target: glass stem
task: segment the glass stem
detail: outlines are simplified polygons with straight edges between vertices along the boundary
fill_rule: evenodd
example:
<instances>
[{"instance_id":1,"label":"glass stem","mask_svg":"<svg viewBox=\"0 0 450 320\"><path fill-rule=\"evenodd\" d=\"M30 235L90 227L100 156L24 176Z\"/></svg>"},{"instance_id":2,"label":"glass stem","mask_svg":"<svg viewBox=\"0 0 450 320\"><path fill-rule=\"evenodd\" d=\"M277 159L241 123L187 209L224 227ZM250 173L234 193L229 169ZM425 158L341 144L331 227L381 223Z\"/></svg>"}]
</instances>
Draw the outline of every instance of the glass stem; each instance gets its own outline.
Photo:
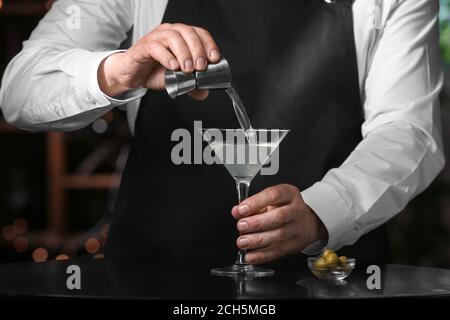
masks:
<instances>
[{"instance_id":1,"label":"glass stem","mask_svg":"<svg viewBox=\"0 0 450 320\"><path fill-rule=\"evenodd\" d=\"M248 198L250 184L250 180L243 180L237 179L236 181L236 185L238 193L238 199L239 203ZM247 265L245 258L246 254L246 250L242 249L240 249L235 264L240 265Z\"/></svg>"}]
</instances>

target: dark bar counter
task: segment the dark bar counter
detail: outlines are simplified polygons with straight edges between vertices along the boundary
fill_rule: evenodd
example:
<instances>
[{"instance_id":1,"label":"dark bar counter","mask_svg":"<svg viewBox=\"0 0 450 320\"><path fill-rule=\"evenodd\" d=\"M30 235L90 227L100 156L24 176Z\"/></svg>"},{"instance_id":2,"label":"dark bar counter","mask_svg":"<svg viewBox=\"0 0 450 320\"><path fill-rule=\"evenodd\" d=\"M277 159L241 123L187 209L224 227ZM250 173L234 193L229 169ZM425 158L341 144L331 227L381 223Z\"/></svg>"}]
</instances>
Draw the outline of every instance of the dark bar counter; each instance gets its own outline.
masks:
<instances>
[{"instance_id":1,"label":"dark bar counter","mask_svg":"<svg viewBox=\"0 0 450 320\"><path fill-rule=\"evenodd\" d=\"M380 266L382 271L382 290L369 290L366 283L369 276L363 266L357 266L348 279L343 283L338 284L316 279L306 267L292 273L276 271L275 276L267 278L251 279L235 279L210 276L210 265L195 266L183 263L164 264L156 262L127 260L86 259L82 260L56 261L37 263L9 263L0 265L0 297L13 298L29 297L125 299L276 299L335 299L378 298L429 297L450 298L450 270L390 264ZM79 265L81 272L81 289L68 290L66 283L68 276L67 267L71 265Z\"/></svg>"}]
</instances>

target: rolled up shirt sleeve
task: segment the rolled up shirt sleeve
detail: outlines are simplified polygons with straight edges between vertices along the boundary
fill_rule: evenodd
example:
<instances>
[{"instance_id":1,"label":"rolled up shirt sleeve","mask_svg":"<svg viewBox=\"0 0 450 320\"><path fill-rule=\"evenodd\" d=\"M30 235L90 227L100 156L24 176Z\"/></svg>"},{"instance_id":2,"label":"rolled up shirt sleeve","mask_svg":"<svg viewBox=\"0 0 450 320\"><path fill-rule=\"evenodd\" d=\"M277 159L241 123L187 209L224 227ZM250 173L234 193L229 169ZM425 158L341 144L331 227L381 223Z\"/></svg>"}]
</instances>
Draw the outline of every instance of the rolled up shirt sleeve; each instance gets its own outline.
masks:
<instances>
[{"instance_id":1,"label":"rolled up shirt sleeve","mask_svg":"<svg viewBox=\"0 0 450 320\"><path fill-rule=\"evenodd\" d=\"M364 95L365 121L362 126L363 139L342 165L329 171L323 179L302 192L303 199L315 212L327 228L329 236L328 243L321 244L336 250L346 245L352 245L363 235L383 224L404 208L410 200L425 189L434 179L443 167L445 162L442 145L439 94L443 84L443 75L440 56L438 22L438 12L439 4L437 0L396 0L385 25L365 80ZM317 243L307 249L304 253L312 253L317 247Z\"/></svg>"},{"instance_id":2,"label":"rolled up shirt sleeve","mask_svg":"<svg viewBox=\"0 0 450 320\"><path fill-rule=\"evenodd\" d=\"M133 6L131 0L92 1L60 0L55 3L33 32L29 40L25 41L23 49L9 64L4 73L0 95L0 105L7 121L20 128L34 131L47 130L75 130L87 125L112 108L143 96L147 90L141 89L128 92L119 98L108 97L99 88L97 74L100 63L108 56L116 52L120 45L127 37L127 33L133 25Z\"/></svg>"}]
</instances>

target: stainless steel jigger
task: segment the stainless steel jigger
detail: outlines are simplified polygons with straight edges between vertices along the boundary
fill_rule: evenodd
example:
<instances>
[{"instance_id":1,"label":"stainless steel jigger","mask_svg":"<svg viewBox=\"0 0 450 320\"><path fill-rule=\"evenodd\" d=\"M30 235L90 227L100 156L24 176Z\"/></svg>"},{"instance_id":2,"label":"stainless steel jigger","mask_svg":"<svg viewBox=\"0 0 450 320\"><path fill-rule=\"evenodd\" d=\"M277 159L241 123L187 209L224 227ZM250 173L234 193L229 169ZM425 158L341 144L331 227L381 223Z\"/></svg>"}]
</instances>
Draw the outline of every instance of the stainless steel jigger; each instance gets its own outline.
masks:
<instances>
[{"instance_id":1,"label":"stainless steel jigger","mask_svg":"<svg viewBox=\"0 0 450 320\"><path fill-rule=\"evenodd\" d=\"M226 89L231 87L231 81L232 79L229 64L225 58L221 58L219 62L215 64L209 64L205 71L199 71L192 73L186 73L179 71L166 70L165 75L165 81L166 89L170 97L173 98L190 92L197 89Z\"/></svg>"}]
</instances>

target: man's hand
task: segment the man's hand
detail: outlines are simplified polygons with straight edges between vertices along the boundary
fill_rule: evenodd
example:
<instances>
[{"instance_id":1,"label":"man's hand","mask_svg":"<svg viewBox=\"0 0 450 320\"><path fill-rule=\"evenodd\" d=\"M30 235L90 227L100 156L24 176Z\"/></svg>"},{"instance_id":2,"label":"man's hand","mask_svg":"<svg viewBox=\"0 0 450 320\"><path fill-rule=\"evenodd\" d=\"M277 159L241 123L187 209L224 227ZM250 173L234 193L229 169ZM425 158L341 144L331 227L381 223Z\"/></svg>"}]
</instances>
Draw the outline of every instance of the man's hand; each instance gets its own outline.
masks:
<instances>
[{"instance_id":1,"label":"man's hand","mask_svg":"<svg viewBox=\"0 0 450 320\"><path fill-rule=\"evenodd\" d=\"M188 73L195 71L201 71L207 68L208 63L214 63L220 61L220 54L217 46L209 32L201 28L182 24L166 24L159 26L143 37L127 51L111 55L101 63L98 74L100 88L106 94L113 97L122 94L128 90L143 87L155 90L161 90L165 89L164 75L165 69L178 70ZM197 99L203 99L207 97L207 90L192 92L191 96Z\"/></svg>"},{"instance_id":2,"label":"man's hand","mask_svg":"<svg viewBox=\"0 0 450 320\"><path fill-rule=\"evenodd\" d=\"M246 261L251 264L265 263L279 258L286 255L298 253L313 242L328 237L326 229L318 217L304 202L298 189L293 185L283 184L268 188L245 200L238 206L233 207L232 212L233 217L238 219L237 227L241 234L237 241L238 248L250 250L246 256Z\"/></svg>"}]
</instances>

